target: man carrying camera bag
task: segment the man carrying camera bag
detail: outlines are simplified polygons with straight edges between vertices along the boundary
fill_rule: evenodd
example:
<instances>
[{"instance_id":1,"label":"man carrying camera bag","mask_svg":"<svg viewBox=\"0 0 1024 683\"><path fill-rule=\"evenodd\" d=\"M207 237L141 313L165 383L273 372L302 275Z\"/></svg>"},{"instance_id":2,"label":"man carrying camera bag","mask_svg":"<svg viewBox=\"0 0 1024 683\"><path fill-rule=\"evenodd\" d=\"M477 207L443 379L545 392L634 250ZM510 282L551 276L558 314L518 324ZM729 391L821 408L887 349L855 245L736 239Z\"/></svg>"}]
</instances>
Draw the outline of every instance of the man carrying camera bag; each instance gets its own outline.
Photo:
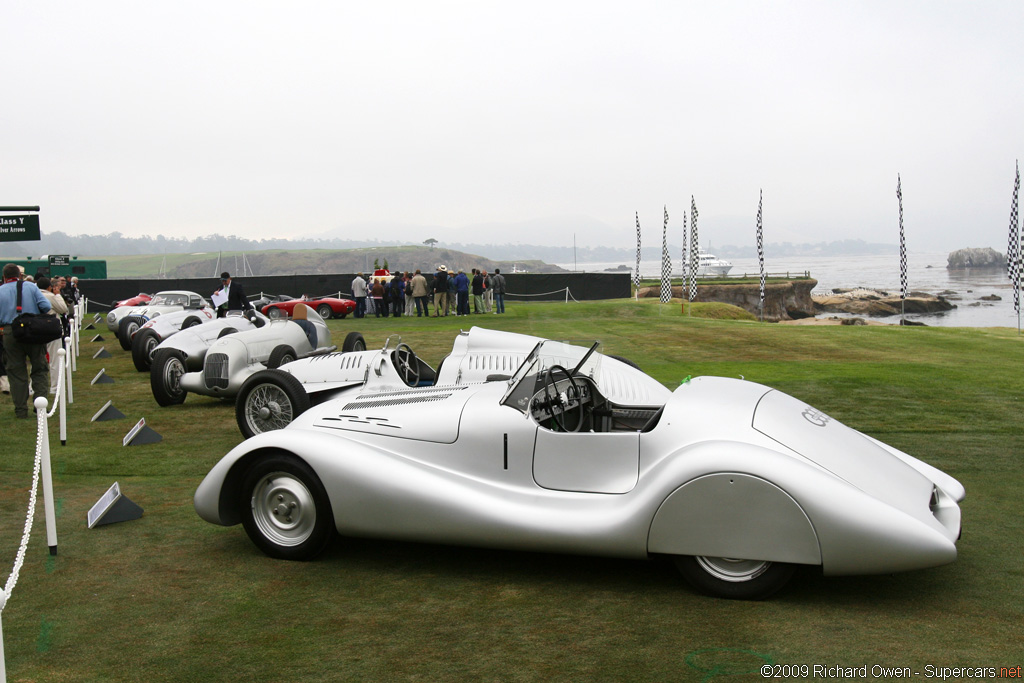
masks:
<instances>
[{"instance_id":1,"label":"man carrying camera bag","mask_svg":"<svg viewBox=\"0 0 1024 683\"><path fill-rule=\"evenodd\" d=\"M16 264L6 264L3 269L3 284L0 288L0 324L3 334L3 344L6 355L6 367L10 385L10 390L16 417L20 419L28 419L28 399L29 377L26 361L31 363L31 378L33 390L36 396L46 396L49 388L49 370L46 358L46 343L24 343L15 339L12 324L21 313L40 315L50 311L51 306L35 284L21 281L21 271ZM18 310L19 286L21 311Z\"/></svg>"}]
</instances>

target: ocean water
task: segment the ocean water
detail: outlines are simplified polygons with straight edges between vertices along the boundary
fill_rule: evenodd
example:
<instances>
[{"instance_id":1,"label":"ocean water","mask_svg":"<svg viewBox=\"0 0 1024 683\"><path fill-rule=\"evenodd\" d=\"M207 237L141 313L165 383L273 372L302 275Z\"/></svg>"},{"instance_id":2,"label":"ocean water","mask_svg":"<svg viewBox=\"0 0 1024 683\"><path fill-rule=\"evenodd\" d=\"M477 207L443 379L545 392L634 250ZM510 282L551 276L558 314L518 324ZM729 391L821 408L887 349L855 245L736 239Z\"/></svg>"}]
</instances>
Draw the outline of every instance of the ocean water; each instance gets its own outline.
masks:
<instances>
[{"instance_id":1,"label":"ocean water","mask_svg":"<svg viewBox=\"0 0 1024 683\"><path fill-rule=\"evenodd\" d=\"M1013 306L1013 293L1005 269L980 269L946 270L947 253L908 253L907 275L909 291L919 291L936 295L941 294L958 307L948 312L925 315L907 314L907 319L936 326L985 327L1018 327L1018 318ZM809 256L772 259L769 253L766 257L766 270L770 275L808 273L819 282L814 293L823 293L831 289L864 287L898 294L900 290L900 269L898 255L848 256ZM759 271L757 258L728 259L733 265L730 275L749 274L756 277ZM623 265L632 267L632 263L599 263L557 264L566 269L588 272L600 272ZM640 274L646 278L658 278L661 268L660 261L641 261ZM677 255L673 261L673 276L678 278L681 271L681 258ZM875 318L881 322L898 323L899 316ZM1002 297L1000 301L981 301L982 297L991 295Z\"/></svg>"}]
</instances>

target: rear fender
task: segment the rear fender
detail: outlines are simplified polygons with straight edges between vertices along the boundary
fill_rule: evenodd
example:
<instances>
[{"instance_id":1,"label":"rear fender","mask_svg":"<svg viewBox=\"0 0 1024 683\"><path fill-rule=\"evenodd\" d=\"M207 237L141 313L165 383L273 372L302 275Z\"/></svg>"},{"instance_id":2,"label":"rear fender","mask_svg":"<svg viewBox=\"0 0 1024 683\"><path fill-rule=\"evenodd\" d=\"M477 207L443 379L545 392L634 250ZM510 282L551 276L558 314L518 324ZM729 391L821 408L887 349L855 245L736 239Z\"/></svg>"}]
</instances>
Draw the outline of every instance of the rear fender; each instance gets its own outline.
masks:
<instances>
[{"instance_id":1,"label":"rear fender","mask_svg":"<svg viewBox=\"0 0 1024 683\"><path fill-rule=\"evenodd\" d=\"M816 565L822 564L819 543L812 524L800 506L783 490L766 480L747 474L726 472L706 475L688 482L671 493L658 509L651 526L648 542L649 553L739 558Z\"/></svg>"}]
</instances>

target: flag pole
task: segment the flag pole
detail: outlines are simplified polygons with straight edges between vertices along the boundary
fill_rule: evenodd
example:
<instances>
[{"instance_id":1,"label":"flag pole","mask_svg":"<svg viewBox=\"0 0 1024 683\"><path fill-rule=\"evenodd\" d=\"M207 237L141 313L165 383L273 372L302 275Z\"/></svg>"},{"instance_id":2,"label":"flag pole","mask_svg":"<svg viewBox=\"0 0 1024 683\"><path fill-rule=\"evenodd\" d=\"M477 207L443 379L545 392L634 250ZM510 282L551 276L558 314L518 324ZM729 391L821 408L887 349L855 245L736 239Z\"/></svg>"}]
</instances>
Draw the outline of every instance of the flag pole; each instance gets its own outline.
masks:
<instances>
[{"instance_id":1,"label":"flag pole","mask_svg":"<svg viewBox=\"0 0 1024 683\"><path fill-rule=\"evenodd\" d=\"M1007 270L1013 293L1014 307L1017 314L1018 330L1018 336L1021 336L1021 291L1022 267L1024 263L1022 256L1024 245L1018 218L1018 199L1020 184L1019 160L1016 165L1015 179L1012 197L1007 252Z\"/></svg>"},{"instance_id":2,"label":"flag pole","mask_svg":"<svg viewBox=\"0 0 1024 683\"><path fill-rule=\"evenodd\" d=\"M638 301L639 297L638 293L640 284L640 272L641 250L641 230L637 211L636 216L636 239L637 243L636 250L636 260L634 274L634 280L635 300Z\"/></svg>"},{"instance_id":3,"label":"flag pole","mask_svg":"<svg viewBox=\"0 0 1024 683\"><path fill-rule=\"evenodd\" d=\"M906 325L906 243L903 239L903 192L901 185L899 174L897 172L896 177L896 199L899 200L899 297L900 301L899 306L899 323L902 327Z\"/></svg>"},{"instance_id":4,"label":"flag pole","mask_svg":"<svg viewBox=\"0 0 1024 683\"><path fill-rule=\"evenodd\" d=\"M763 200L763 188L759 196L759 205L756 218L756 240L758 252L760 275L760 300L759 304L760 322L764 321L764 303L765 297L766 279L764 263L763 236L762 210Z\"/></svg>"}]
</instances>

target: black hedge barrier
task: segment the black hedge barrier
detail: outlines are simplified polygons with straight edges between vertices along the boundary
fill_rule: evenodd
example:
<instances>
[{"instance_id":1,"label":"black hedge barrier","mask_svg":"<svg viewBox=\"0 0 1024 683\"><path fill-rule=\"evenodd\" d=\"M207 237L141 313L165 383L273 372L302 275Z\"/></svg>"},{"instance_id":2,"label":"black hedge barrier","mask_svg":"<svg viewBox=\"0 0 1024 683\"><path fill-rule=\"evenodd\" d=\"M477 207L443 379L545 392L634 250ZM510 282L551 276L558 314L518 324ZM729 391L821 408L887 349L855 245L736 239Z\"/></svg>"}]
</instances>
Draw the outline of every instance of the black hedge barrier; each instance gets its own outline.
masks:
<instances>
[{"instance_id":1,"label":"black hedge barrier","mask_svg":"<svg viewBox=\"0 0 1024 683\"><path fill-rule=\"evenodd\" d=\"M505 275L508 301L556 301L568 298L576 301L627 298L631 296L629 273L579 273L533 274L517 273ZM195 292L208 298L220 285L219 278L192 278L188 279L129 279L81 280L79 284L82 292L90 301L90 312L108 311L114 301L131 297L141 292L151 294L167 290L183 290ZM322 274L314 275L252 276L234 278L235 282L240 283L249 297L253 298L261 293L316 296L340 294L344 297L351 297L351 283L356 274ZM429 284L433 278L433 273L424 273Z\"/></svg>"}]
</instances>

